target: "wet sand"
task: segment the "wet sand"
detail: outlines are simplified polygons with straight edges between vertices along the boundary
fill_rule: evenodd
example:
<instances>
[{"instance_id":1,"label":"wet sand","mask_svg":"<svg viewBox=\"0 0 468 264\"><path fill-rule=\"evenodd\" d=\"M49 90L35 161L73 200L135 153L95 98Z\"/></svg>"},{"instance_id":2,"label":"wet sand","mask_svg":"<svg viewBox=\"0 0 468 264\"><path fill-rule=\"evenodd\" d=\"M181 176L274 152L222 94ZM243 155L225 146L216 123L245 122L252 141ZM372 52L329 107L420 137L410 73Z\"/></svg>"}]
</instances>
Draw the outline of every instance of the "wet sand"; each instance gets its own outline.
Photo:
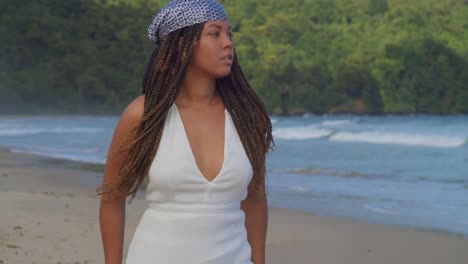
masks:
<instances>
[{"instance_id":1,"label":"wet sand","mask_svg":"<svg viewBox=\"0 0 468 264\"><path fill-rule=\"evenodd\" d=\"M103 166L50 158L28 154L8 152L6 148L0 148L0 264L10 264L34 263L39 264L62 263L104 263L98 218L99 198L93 196L96 185L101 182ZM449 264L468 263L468 239L452 235L427 231L420 231L318 216L303 212L270 207L267 241L267 264L312 263L326 264L339 263L373 264L400 263L422 264L439 263ZM126 206L125 251L146 205L140 194L131 204Z\"/></svg>"}]
</instances>

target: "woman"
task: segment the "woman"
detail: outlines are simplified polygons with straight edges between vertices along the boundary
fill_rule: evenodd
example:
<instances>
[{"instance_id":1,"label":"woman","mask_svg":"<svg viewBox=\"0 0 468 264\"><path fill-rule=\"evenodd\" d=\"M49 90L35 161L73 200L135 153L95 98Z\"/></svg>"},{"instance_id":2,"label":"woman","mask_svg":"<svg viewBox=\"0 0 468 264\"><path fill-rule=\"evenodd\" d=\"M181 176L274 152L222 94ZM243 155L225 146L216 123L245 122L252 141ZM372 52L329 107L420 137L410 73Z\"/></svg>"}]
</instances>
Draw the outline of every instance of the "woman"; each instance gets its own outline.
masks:
<instances>
[{"instance_id":1,"label":"woman","mask_svg":"<svg viewBox=\"0 0 468 264\"><path fill-rule=\"evenodd\" d=\"M109 150L104 176L104 183L97 191L101 195L100 220L106 263L122 263L126 197L131 195L131 201L144 180L149 181L144 194L149 205L139 223L129 247L126 260L126 264L167 263L265 264L265 245L267 225L267 204L265 188L265 154L274 147L269 116L263 104L249 85L242 72L233 46L230 22L222 6L213 0L200 0L194 1L181 0L169 2L156 16L148 29L149 37L156 45L149 62L143 81L143 94L131 102L124 111L116 127Z\"/></svg>"}]
</instances>

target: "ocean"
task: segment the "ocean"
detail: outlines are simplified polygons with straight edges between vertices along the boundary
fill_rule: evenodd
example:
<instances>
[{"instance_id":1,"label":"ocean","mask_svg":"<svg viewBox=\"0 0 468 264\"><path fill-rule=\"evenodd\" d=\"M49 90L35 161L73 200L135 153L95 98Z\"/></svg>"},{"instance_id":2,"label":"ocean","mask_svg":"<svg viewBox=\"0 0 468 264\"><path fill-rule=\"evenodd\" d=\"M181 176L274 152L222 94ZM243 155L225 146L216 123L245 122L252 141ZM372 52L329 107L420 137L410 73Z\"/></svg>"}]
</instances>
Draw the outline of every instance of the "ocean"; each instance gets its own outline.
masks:
<instances>
[{"instance_id":1,"label":"ocean","mask_svg":"<svg viewBox=\"0 0 468 264\"><path fill-rule=\"evenodd\" d=\"M346 115L332 116L307 114L302 116L288 117L272 116L273 131L276 147L267 157L267 191L270 206L296 209L319 215L345 218L360 221L451 233L468 237L468 116L438 116L422 115L400 116L364 116ZM104 164L107 152L118 117L72 116L2 116L0 120L0 145L9 147L11 151L31 153L73 160Z\"/></svg>"}]
</instances>

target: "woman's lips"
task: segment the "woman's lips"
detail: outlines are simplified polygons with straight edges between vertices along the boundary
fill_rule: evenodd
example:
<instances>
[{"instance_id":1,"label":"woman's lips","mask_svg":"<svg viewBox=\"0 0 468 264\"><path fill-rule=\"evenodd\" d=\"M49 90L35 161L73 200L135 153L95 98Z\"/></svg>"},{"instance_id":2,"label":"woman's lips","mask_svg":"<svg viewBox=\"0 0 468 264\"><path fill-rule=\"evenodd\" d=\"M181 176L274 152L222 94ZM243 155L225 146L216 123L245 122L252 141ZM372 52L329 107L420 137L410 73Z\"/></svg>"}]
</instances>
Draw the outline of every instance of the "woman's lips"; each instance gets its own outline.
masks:
<instances>
[{"instance_id":1,"label":"woman's lips","mask_svg":"<svg viewBox=\"0 0 468 264\"><path fill-rule=\"evenodd\" d=\"M226 58L222 59L222 62L228 64L232 65L233 61L231 60L233 59Z\"/></svg>"}]
</instances>

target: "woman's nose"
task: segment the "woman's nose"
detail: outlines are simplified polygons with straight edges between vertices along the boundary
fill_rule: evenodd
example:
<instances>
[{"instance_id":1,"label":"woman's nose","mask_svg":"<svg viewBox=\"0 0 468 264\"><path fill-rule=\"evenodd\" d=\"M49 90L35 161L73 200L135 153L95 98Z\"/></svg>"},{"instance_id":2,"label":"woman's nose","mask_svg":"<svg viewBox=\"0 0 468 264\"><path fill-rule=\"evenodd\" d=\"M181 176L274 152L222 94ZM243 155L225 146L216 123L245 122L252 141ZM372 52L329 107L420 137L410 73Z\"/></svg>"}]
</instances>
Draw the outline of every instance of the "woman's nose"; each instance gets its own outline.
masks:
<instances>
[{"instance_id":1,"label":"woman's nose","mask_svg":"<svg viewBox=\"0 0 468 264\"><path fill-rule=\"evenodd\" d=\"M233 42L232 39L231 39L229 34L224 34L223 42L223 46L224 48L228 47L232 47Z\"/></svg>"}]
</instances>

